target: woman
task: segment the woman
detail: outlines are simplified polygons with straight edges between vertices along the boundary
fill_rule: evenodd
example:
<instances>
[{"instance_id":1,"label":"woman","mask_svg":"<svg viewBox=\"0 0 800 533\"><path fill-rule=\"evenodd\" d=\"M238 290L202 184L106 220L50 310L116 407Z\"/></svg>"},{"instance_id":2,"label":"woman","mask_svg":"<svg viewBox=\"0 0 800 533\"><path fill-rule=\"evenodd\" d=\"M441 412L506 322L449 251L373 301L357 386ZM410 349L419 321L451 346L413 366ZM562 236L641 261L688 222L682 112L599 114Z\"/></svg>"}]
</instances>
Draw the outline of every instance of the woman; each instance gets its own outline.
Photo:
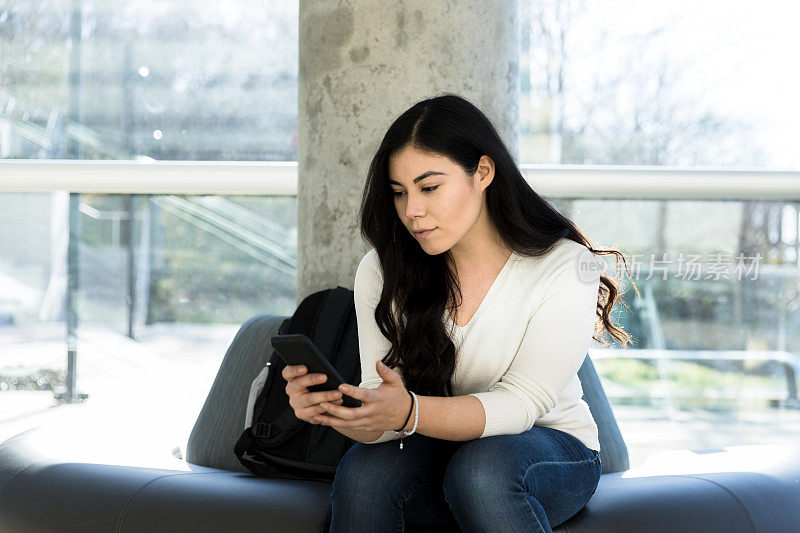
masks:
<instances>
[{"instance_id":1,"label":"woman","mask_svg":"<svg viewBox=\"0 0 800 533\"><path fill-rule=\"evenodd\" d=\"M332 490L330 530L356 532L403 530L404 524L457 524L462 531L548 532L578 512L594 493L601 474L598 433L577 376L592 338L603 329L625 346L631 338L609 320L619 287L601 272L603 266L594 254L621 254L615 250L594 250L578 228L529 188L488 117L460 96L448 94L419 102L402 114L389 128L370 166L360 212L362 234L373 247L358 264L354 287L362 373L360 387L343 386L337 391L307 393L320 374L303 375L301 366L286 366L287 391L298 418L332 427L356 440L338 466ZM362 407L352 409L341 406L343 393L362 401Z\"/></svg>"}]
</instances>

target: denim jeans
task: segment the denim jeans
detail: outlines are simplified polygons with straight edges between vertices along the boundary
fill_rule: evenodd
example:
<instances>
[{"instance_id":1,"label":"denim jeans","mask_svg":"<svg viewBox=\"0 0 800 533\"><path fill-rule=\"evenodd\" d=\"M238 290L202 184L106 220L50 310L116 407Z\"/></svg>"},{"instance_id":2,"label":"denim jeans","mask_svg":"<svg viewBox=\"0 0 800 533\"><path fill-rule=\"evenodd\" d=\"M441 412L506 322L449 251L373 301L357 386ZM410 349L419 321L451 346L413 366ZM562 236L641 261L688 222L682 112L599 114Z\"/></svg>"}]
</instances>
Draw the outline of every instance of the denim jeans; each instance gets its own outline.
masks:
<instances>
[{"instance_id":1,"label":"denim jeans","mask_svg":"<svg viewBox=\"0 0 800 533\"><path fill-rule=\"evenodd\" d=\"M355 443L343 457L337 468L331 494L330 517L330 532L403 532L406 524L421 525L456 524L464 532L548 532L580 511L594 494L601 475L601 463L599 454L568 433L544 426L536 426L517 435L498 435L466 441L448 441L417 434L403 438L404 449L400 450L398 440L374 444Z\"/></svg>"}]
</instances>

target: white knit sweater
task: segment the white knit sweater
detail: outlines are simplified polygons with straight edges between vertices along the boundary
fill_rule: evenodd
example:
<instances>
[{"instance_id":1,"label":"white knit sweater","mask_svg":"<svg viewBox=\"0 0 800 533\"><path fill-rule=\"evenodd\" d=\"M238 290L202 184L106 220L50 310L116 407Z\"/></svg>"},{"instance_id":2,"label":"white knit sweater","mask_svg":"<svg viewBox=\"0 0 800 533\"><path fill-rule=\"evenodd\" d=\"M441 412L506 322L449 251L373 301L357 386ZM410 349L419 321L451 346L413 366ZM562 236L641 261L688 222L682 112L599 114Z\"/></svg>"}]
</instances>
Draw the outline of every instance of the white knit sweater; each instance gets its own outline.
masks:
<instances>
[{"instance_id":1,"label":"white knit sweater","mask_svg":"<svg viewBox=\"0 0 800 533\"><path fill-rule=\"evenodd\" d=\"M529 257L513 253L498 275L474 315L464 327L455 324L446 309L443 318L456 348L456 365L451 384L454 395L473 395L483 404L486 422L481 438L494 435L517 434L536 426L549 426L575 436L591 449L600 451L597 426L582 395L583 391L577 373L585 358L594 331L601 262L586 247L567 238L561 238L545 256ZM389 352L390 344L377 327L374 312L382 290L383 276L377 252L373 247L361 260L356 271L354 286L362 377L359 387L374 388L383 383L374 365ZM391 429L370 444L396 439L400 436Z\"/></svg>"}]
</instances>

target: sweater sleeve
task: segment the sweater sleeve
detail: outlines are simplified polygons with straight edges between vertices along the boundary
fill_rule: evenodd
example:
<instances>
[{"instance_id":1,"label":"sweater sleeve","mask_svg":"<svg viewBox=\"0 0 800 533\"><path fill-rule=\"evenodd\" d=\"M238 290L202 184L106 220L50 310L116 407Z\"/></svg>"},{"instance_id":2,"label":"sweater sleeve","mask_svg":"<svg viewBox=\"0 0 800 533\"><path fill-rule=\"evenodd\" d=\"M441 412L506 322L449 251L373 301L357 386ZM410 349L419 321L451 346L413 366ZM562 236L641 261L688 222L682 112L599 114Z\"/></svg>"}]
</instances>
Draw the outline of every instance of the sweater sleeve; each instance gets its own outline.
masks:
<instances>
[{"instance_id":1,"label":"sweater sleeve","mask_svg":"<svg viewBox=\"0 0 800 533\"><path fill-rule=\"evenodd\" d=\"M391 343L380 331L374 317L374 313L382 291L383 283L381 268L377 253L373 247L361 260L356 271L354 283L354 299L357 321L358 337L362 380L358 387L369 388L377 388L383 381L376 369L376 363L388 353L391 347ZM364 444L375 444L400 438L393 430L387 430L377 439Z\"/></svg>"},{"instance_id":2,"label":"sweater sleeve","mask_svg":"<svg viewBox=\"0 0 800 533\"><path fill-rule=\"evenodd\" d=\"M510 366L500 380L487 391L469 394L478 398L484 407L486 422L481 438L494 435L517 434L530 429L536 420L554 408L560 393L577 373L584 361L593 335L600 278L599 268L586 268L579 275L579 264L586 265L597 258L581 245L558 255L553 267L554 273L544 293L540 304L529 318L522 341Z\"/></svg>"}]
</instances>

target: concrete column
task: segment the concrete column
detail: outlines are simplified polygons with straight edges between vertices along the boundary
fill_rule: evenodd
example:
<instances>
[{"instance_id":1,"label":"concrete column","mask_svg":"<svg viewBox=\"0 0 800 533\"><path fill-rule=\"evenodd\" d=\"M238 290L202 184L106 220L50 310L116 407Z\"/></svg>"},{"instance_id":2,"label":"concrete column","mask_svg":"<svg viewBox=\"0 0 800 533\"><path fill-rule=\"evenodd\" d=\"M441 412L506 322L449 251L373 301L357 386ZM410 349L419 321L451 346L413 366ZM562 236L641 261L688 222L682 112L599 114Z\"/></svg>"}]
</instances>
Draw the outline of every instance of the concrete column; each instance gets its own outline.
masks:
<instances>
[{"instance_id":1,"label":"concrete column","mask_svg":"<svg viewBox=\"0 0 800 533\"><path fill-rule=\"evenodd\" d=\"M369 248L360 236L357 214L369 163L391 121L416 102L449 91L467 98L487 114L514 155L518 158L519 38L518 0L299 0L298 191L298 302L313 292L338 285L351 288L358 261Z\"/></svg>"}]
</instances>

